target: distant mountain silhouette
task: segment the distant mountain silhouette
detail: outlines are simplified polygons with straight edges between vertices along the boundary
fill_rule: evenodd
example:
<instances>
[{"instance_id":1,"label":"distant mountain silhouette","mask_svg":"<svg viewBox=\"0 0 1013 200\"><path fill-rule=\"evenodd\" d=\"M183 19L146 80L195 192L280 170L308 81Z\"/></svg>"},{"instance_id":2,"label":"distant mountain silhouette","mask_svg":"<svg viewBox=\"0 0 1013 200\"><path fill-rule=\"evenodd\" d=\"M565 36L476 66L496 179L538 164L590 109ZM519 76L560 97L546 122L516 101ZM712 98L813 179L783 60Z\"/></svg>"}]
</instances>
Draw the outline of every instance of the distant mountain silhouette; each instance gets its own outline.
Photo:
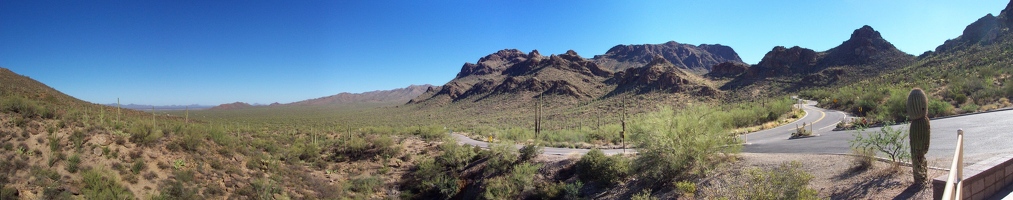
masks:
<instances>
[{"instance_id":1,"label":"distant mountain silhouette","mask_svg":"<svg viewBox=\"0 0 1013 200\"><path fill-rule=\"evenodd\" d=\"M354 103L372 102L373 103L393 103L402 104L418 96L434 86L425 83L424 85L411 85L407 87L388 90L381 90L359 93L341 93L334 95L318 98L300 101L281 105L336 105ZM279 104L271 104L275 106Z\"/></svg>"},{"instance_id":2,"label":"distant mountain silhouette","mask_svg":"<svg viewBox=\"0 0 1013 200\"><path fill-rule=\"evenodd\" d=\"M209 108L209 110L232 110L250 108L255 106L242 102L233 102L235 103L231 103L223 104Z\"/></svg>"},{"instance_id":3,"label":"distant mountain silhouette","mask_svg":"<svg viewBox=\"0 0 1013 200\"><path fill-rule=\"evenodd\" d=\"M208 109L214 106L193 104L189 105L170 105L156 106L152 105L130 104L123 104L119 105L115 103L104 104L104 105L114 107L120 107L125 109L129 109L145 111L150 110L154 107L154 109L159 110L186 110L184 109L197 110Z\"/></svg>"}]
</instances>

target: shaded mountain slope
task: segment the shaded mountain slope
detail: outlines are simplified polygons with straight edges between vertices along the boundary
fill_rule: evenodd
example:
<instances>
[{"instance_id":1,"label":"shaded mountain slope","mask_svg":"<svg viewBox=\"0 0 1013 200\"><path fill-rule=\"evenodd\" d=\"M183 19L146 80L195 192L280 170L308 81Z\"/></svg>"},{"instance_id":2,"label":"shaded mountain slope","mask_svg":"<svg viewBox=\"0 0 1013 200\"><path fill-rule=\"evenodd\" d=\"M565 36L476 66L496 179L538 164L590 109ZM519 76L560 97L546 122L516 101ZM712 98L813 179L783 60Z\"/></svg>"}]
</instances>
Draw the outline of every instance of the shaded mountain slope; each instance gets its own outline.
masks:
<instances>
[{"instance_id":1,"label":"shaded mountain slope","mask_svg":"<svg viewBox=\"0 0 1013 200\"><path fill-rule=\"evenodd\" d=\"M619 45L617 45L611 48L603 55L594 56L594 61L605 68L614 71L621 71L630 68L640 67L650 63L655 55L660 55L677 67L684 69L696 74L703 74L709 72L712 66L719 63L732 61L737 62L742 62L737 53L730 47L718 44L705 44L697 45L683 44L672 41L662 44Z\"/></svg>"}]
</instances>

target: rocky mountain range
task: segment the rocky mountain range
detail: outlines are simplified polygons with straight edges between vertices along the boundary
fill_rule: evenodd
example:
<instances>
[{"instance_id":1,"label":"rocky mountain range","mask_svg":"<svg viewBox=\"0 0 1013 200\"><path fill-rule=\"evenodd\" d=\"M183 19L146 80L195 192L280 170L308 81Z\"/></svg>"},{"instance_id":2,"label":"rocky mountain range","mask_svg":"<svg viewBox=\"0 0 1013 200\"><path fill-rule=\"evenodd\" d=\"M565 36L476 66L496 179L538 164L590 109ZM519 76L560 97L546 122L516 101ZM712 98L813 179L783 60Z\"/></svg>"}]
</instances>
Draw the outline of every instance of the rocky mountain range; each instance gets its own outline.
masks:
<instances>
[{"instance_id":1,"label":"rocky mountain range","mask_svg":"<svg viewBox=\"0 0 1013 200\"><path fill-rule=\"evenodd\" d=\"M802 87L834 84L841 80L853 81L851 77L867 77L894 70L912 63L916 60L916 57L901 51L881 36L879 32L867 25L853 31L849 39L840 45L823 52L818 52L811 49L796 46L789 48L777 46L767 53L758 64L751 66L746 71L738 67L733 70L722 69L720 75L727 76L735 76L734 80L721 87L722 90L733 90L756 84L764 84L766 79L781 77L794 77L793 78L778 80L782 82L788 82L795 85L794 89ZM740 70L741 74L735 75L731 74Z\"/></svg>"},{"instance_id":2,"label":"rocky mountain range","mask_svg":"<svg viewBox=\"0 0 1013 200\"><path fill-rule=\"evenodd\" d=\"M492 97L505 95L523 99L546 95L558 95L580 99L595 98L629 92L665 91L670 92L689 92L712 96L716 91L707 81L685 67L685 63L697 63L691 66L697 66L700 62L699 55L707 55L708 63L715 62L712 55L703 51L691 53L684 57L678 57L678 50L665 54L637 55L620 55L619 52L636 53L649 53L659 49L678 49L683 45L673 42L660 45L641 45L625 50L620 46L613 48L612 53L590 59L584 58L571 49L564 54L544 56L536 50L526 53L513 49L502 50L479 59L478 63L466 63L456 77L445 85L431 89L414 99L409 103L438 103L457 102L467 99L478 101ZM667 59L665 55L683 58L676 64ZM741 62L733 50L727 48L728 55ZM717 45L700 45L707 48L720 49ZM621 65L633 65L642 62L638 67L621 67ZM608 63L614 63L611 67L603 66ZM642 56L649 56L647 60L643 60Z\"/></svg>"},{"instance_id":3,"label":"rocky mountain range","mask_svg":"<svg viewBox=\"0 0 1013 200\"><path fill-rule=\"evenodd\" d=\"M724 62L742 62L737 53L730 47L718 44L707 44L695 45L677 43L673 41L661 44L617 45L609 49L605 54L594 56L593 61L607 69L614 71L621 71L630 68L641 67L649 63L653 60L655 55L660 55L677 67L684 69L697 74L703 74L709 72L714 65Z\"/></svg>"},{"instance_id":4,"label":"rocky mountain range","mask_svg":"<svg viewBox=\"0 0 1013 200\"><path fill-rule=\"evenodd\" d=\"M712 96L756 84L766 84L768 78L791 77L789 81L798 84L828 85L855 76L863 76L893 70L914 62L916 58L899 50L869 26L863 26L852 33L851 37L838 46L822 52L800 47L774 47L758 64L751 66L742 62L737 53L730 47L719 45L693 45L668 42L663 44L617 45L601 55L588 59L571 50L559 55L542 56L537 50L527 53L514 49L502 50L479 59L477 63L465 63L455 78L443 86L430 89L409 103L438 102L456 102L464 100L479 101L493 96L512 95L521 100L543 95L561 95L580 99L606 97L628 92L643 93L678 93L704 97ZM719 86L716 79L733 79Z\"/></svg>"}]
</instances>

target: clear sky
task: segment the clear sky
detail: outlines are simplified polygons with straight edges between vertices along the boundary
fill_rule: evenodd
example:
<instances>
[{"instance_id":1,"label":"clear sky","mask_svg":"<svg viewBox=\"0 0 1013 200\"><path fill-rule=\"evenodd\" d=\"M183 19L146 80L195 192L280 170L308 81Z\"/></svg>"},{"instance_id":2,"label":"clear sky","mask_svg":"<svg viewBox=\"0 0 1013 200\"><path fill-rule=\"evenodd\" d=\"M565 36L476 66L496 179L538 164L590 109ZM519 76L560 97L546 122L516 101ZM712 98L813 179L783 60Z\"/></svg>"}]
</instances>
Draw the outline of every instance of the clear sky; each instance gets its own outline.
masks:
<instances>
[{"instance_id":1,"label":"clear sky","mask_svg":"<svg viewBox=\"0 0 1013 200\"><path fill-rule=\"evenodd\" d=\"M823 51L838 45L863 25L870 25L901 50L914 55L933 49L944 41L959 36L966 25L989 13L997 15L1009 1L995 0L956 1L948 0L918 1L914 0L766 1L364 1L350 0L320 1L207 1L203 0L141 1L36 1L4 0L0 3L0 66L31 77L67 94L95 103L114 103L118 97L125 103L165 105L172 104L195 104L214 105L237 101L252 103L291 102L336 94L398 88L414 84L442 85L452 79L464 64L501 49L539 50L543 55L560 54L571 48L585 57L601 54L616 44L655 44L670 41L693 44L720 44L732 46L745 62L755 64L774 46L799 46Z\"/></svg>"}]
</instances>

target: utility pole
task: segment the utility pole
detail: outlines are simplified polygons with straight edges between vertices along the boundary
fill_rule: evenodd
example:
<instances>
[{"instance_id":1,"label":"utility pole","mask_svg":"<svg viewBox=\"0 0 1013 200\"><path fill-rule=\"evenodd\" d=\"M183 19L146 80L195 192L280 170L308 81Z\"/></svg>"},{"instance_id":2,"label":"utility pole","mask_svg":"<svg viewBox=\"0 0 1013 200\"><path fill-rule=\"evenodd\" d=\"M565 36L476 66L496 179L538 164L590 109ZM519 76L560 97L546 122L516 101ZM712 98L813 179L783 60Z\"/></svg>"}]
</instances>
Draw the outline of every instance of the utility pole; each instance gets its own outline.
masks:
<instances>
[{"instance_id":1,"label":"utility pole","mask_svg":"<svg viewBox=\"0 0 1013 200\"><path fill-rule=\"evenodd\" d=\"M534 139L536 142L541 131L541 108L542 100L541 95L539 95L538 100L536 104L536 110L535 108L536 113L535 128L535 137Z\"/></svg>"},{"instance_id":2,"label":"utility pole","mask_svg":"<svg viewBox=\"0 0 1013 200\"><path fill-rule=\"evenodd\" d=\"M621 137L621 140L623 148L623 152L625 155L626 151L625 139L626 125L626 119L627 115L626 106L626 97L622 97L622 112L620 113L621 117L621 123L622 129L620 133Z\"/></svg>"}]
</instances>

